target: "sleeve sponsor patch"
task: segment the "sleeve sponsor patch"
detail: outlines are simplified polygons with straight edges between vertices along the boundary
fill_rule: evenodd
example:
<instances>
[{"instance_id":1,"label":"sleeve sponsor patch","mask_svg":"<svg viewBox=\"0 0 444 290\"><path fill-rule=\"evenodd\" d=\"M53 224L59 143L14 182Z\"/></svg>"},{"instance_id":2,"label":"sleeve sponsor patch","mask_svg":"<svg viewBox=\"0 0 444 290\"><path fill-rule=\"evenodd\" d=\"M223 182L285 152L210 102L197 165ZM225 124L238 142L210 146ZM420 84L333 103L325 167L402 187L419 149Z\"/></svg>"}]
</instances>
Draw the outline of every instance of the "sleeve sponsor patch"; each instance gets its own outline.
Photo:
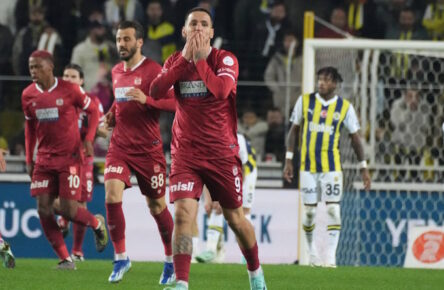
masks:
<instances>
[{"instance_id":1,"label":"sleeve sponsor patch","mask_svg":"<svg viewBox=\"0 0 444 290\"><path fill-rule=\"evenodd\" d=\"M232 57L228 56L227 56L223 58L223 63L228 66L232 66L234 65L234 61Z\"/></svg>"}]
</instances>

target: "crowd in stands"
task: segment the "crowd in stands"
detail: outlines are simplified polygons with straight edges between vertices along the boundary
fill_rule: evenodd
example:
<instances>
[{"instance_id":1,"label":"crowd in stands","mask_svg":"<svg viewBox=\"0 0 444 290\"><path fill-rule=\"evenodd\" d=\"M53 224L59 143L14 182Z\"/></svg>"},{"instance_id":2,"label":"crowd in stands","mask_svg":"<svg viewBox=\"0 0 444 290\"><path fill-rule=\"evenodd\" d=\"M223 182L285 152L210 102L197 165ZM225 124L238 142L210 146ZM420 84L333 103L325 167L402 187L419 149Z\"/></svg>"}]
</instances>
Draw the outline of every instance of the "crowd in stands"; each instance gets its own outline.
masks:
<instances>
[{"instance_id":1,"label":"crowd in stands","mask_svg":"<svg viewBox=\"0 0 444 290\"><path fill-rule=\"evenodd\" d=\"M65 64L75 63L81 66L85 73L85 90L99 97L106 112L110 108L113 101L112 85L110 81L110 69L119 61L114 40L114 35L118 23L123 20L135 20L144 25L146 32L143 49L144 54L161 64L176 50L183 46L181 31L186 11L195 6L204 7L211 12L215 26L215 36L221 40L222 47L234 52L240 63L239 80L264 82L266 86L238 86L238 97L239 130L248 136L262 159L283 161L285 127L283 116L291 109L301 92L302 64L302 30L304 12L310 10L342 31L342 34L325 26L316 26L315 37L343 38L349 35L365 38L411 40L442 40L444 36L444 0L319 0L315 1L295 0L101 0L8 0L0 2L0 75L28 76L28 56L34 49L46 49L54 55L56 67L55 73L60 76ZM0 115L7 111L20 111L20 92L29 83L25 81L0 81ZM6 134L5 129L9 124L2 122L0 129L0 147L8 147L12 153L21 154L20 143L22 130L18 127L19 134ZM285 98L287 89L283 84L287 81L287 66L290 62L290 107L286 106ZM288 59L292 41L296 43L292 52L292 59ZM163 122L171 121L171 116L167 116Z\"/></svg>"}]
</instances>

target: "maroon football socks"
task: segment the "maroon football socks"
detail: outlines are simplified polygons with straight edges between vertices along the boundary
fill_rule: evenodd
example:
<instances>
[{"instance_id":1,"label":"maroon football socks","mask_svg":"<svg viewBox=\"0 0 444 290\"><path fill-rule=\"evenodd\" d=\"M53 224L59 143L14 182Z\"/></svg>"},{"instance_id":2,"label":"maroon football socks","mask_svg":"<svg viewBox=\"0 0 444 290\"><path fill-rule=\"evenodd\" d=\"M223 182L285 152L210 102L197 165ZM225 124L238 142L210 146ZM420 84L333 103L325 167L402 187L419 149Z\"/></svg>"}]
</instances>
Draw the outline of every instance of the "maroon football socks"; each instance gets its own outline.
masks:
<instances>
[{"instance_id":1,"label":"maroon football socks","mask_svg":"<svg viewBox=\"0 0 444 290\"><path fill-rule=\"evenodd\" d=\"M123 212L122 206L122 202L117 203L106 203L106 212L107 216L108 228L110 233L110 237L113 244L115 253L118 254L126 252L125 241L125 218Z\"/></svg>"},{"instance_id":2,"label":"maroon football socks","mask_svg":"<svg viewBox=\"0 0 444 290\"><path fill-rule=\"evenodd\" d=\"M153 215L154 218L157 224L158 228L165 250L165 255L167 256L171 256L172 254L172 236L173 232L174 224L172 217L167 207L158 215Z\"/></svg>"},{"instance_id":3,"label":"maroon football socks","mask_svg":"<svg viewBox=\"0 0 444 290\"><path fill-rule=\"evenodd\" d=\"M258 255L258 247L256 242L255 244L252 248L248 249L242 249L241 247L241 250L245 258L247 263L247 267L249 271L254 271L258 269L260 265Z\"/></svg>"}]
</instances>

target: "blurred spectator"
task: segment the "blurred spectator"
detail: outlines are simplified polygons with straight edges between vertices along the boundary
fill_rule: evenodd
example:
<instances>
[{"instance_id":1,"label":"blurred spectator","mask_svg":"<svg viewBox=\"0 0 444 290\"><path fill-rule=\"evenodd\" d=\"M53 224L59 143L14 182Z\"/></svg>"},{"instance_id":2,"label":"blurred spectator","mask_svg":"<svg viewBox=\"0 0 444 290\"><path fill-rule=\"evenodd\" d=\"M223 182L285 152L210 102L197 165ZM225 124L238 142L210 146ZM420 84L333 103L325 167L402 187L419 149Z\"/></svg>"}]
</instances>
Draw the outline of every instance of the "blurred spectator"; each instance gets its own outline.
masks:
<instances>
[{"instance_id":1,"label":"blurred spectator","mask_svg":"<svg viewBox=\"0 0 444 290\"><path fill-rule=\"evenodd\" d=\"M347 8L347 23L349 30L353 32L354 35L356 35L367 38L383 38L383 33L382 28L379 21L375 21L376 17L375 13L376 7L373 0L346 0Z\"/></svg>"},{"instance_id":2,"label":"blurred spectator","mask_svg":"<svg viewBox=\"0 0 444 290\"><path fill-rule=\"evenodd\" d=\"M436 0L432 3L428 4L423 17L422 22L423 26L427 29L430 37L434 40L444 40L444 0Z\"/></svg>"},{"instance_id":3,"label":"blurred spectator","mask_svg":"<svg viewBox=\"0 0 444 290\"><path fill-rule=\"evenodd\" d=\"M143 7L138 0L108 0L105 4L105 13L107 22L110 24L113 30L113 33L115 33L117 27L120 22L125 20L136 21L140 23L144 23L144 12Z\"/></svg>"},{"instance_id":4,"label":"blurred spectator","mask_svg":"<svg viewBox=\"0 0 444 290\"><path fill-rule=\"evenodd\" d=\"M273 92L273 105L283 112L286 110L290 110L290 108L286 108L286 94L287 90L286 86L282 84L287 82L287 66L289 62L291 63L290 78L291 85L299 84L299 87L290 86L290 95L289 106L291 107L295 104L297 97L301 94L301 89L300 85L302 81L302 58L300 54L300 43L295 34L289 30L284 33L283 43L281 49L273 55L269 62L265 71L264 77L267 87ZM292 42L297 43L293 52L293 58L289 61L288 56L289 50Z\"/></svg>"},{"instance_id":5,"label":"blurred spectator","mask_svg":"<svg viewBox=\"0 0 444 290\"><path fill-rule=\"evenodd\" d=\"M279 108L274 107L267 112L267 118L268 130L266 135L265 148L265 156L267 157L269 153L276 160L281 162L284 160L285 144L285 131L284 118Z\"/></svg>"},{"instance_id":6,"label":"blurred spectator","mask_svg":"<svg viewBox=\"0 0 444 290\"><path fill-rule=\"evenodd\" d=\"M413 40L423 40L428 39L427 33L422 27L417 25L416 20L415 11L410 8L403 8L399 14L398 22L394 25L390 26L385 35L385 39Z\"/></svg>"},{"instance_id":7,"label":"blurred spectator","mask_svg":"<svg viewBox=\"0 0 444 290\"><path fill-rule=\"evenodd\" d=\"M142 48L142 53L146 56L162 65L164 62L170 55L176 51L175 36L175 30L174 25L163 18L163 8L160 0L153 0L148 3L146 10L147 18L147 37L144 41L144 44Z\"/></svg>"},{"instance_id":8,"label":"blurred spectator","mask_svg":"<svg viewBox=\"0 0 444 290\"><path fill-rule=\"evenodd\" d=\"M30 21L28 25L20 30L14 42L13 51L13 69L16 75L28 75L28 59L30 54L37 49L49 51L53 56L55 61L55 68L59 68L60 64L59 58L63 57L63 49L60 36L47 22L45 19L45 9L40 6L33 6L30 10L29 19Z\"/></svg>"},{"instance_id":9,"label":"blurred spectator","mask_svg":"<svg viewBox=\"0 0 444 290\"><path fill-rule=\"evenodd\" d=\"M7 26L12 34L15 35L16 31L16 30L15 9L17 0L10 0L6 1L0 1L0 24Z\"/></svg>"},{"instance_id":10,"label":"blurred spectator","mask_svg":"<svg viewBox=\"0 0 444 290\"><path fill-rule=\"evenodd\" d=\"M17 32L28 25L30 20L28 16L31 12L32 8L38 7L42 9L48 8L50 5L50 0L17 0L14 12L15 16L16 26L16 30Z\"/></svg>"},{"instance_id":11,"label":"blurred spectator","mask_svg":"<svg viewBox=\"0 0 444 290\"><path fill-rule=\"evenodd\" d=\"M379 21L385 36L388 29L393 26L397 25L399 21L399 15L402 9L406 8L410 6L409 0L388 0L383 3L381 3L377 6L376 13L376 21Z\"/></svg>"},{"instance_id":12,"label":"blurred spectator","mask_svg":"<svg viewBox=\"0 0 444 290\"><path fill-rule=\"evenodd\" d=\"M25 154L25 136L24 129L21 129L16 135L11 138L10 143L10 154L13 155L17 155L24 156Z\"/></svg>"},{"instance_id":13,"label":"blurred spectator","mask_svg":"<svg viewBox=\"0 0 444 290\"><path fill-rule=\"evenodd\" d=\"M268 124L264 121L259 118L254 110L246 109L242 116L242 122L238 126L238 131L246 136L250 139L252 147L256 148L257 157L258 155L258 160L262 160L265 150L265 137L267 133L268 129Z\"/></svg>"},{"instance_id":14,"label":"blurred spectator","mask_svg":"<svg viewBox=\"0 0 444 290\"><path fill-rule=\"evenodd\" d=\"M249 38L250 44L248 66L248 78L252 80L263 80L264 72L269 60L273 55L278 47L282 42L283 36L283 32L287 29L291 28L286 16L286 7L282 1L275 1L272 6L269 16L261 22L257 23L255 29Z\"/></svg>"},{"instance_id":15,"label":"blurred spectator","mask_svg":"<svg viewBox=\"0 0 444 290\"><path fill-rule=\"evenodd\" d=\"M111 74L108 68L104 66L100 66L98 72L96 73L97 77L97 82L94 86L89 92L93 95L97 96L101 103L103 107L104 112L106 113L112 105L114 99L113 94L111 80Z\"/></svg>"},{"instance_id":16,"label":"blurred spectator","mask_svg":"<svg viewBox=\"0 0 444 290\"><path fill-rule=\"evenodd\" d=\"M430 130L430 119L431 115L430 106L423 100L420 92L416 86L408 85L406 90L403 93L402 97L393 102L390 114L390 120L393 130L391 135L394 146L394 151L395 164L410 164L419 165L421 161L423 151L426 145ZM400 177L405 182L405 172L400 171ZM411 172L411 178L418 178L417 172Z\"/></svg>"},{"instance_id":17,"label":"blurred spectator","mask_svg":"<svg viewBox=\"0 0 444 290\"><path fill-rule=\"evenodd\" d=\"M106 30L104 25L98 21L94 21L89 24L89 28L90 28L88 37L82 42L75 46L71 58L71 62L80 65L83 69L88 78L86 78L84 86L87 91L90 91L99 81L101 76L107 74L118 60L115 46L113 42L106 40Z\"/></svg>"},{"instance_id":18,"label":"blurred spectator","mask_svg":"<svg viewBox=\"0 0 444 290\"><path fill-rule=\"evenodd\" d=\"M8 27L0 23L0 40L1 38L0 47L0 75L8 75L12 74L12 70L11 61L13 41L14 39ZM4 92L3 88L4 82L0 80L0 109L4 108Z\"/></svg>"},{"instance_id":19,"label":"blurred spectator","mask_svg":"<svg viewBox=\"0 0 444 290\"><path fill-rule=\"evenodd\" d=\"M342 7L337 7L332 10L330 17L330 23L337 28L341 30L345 33L352 35L353 32L349 29L347 19L346 12L344 8ZM323 38L344 38L344 35L337 32L327 27L323 26L322 27L316 34L316 37Z\"/></svg>"}]
</instances>

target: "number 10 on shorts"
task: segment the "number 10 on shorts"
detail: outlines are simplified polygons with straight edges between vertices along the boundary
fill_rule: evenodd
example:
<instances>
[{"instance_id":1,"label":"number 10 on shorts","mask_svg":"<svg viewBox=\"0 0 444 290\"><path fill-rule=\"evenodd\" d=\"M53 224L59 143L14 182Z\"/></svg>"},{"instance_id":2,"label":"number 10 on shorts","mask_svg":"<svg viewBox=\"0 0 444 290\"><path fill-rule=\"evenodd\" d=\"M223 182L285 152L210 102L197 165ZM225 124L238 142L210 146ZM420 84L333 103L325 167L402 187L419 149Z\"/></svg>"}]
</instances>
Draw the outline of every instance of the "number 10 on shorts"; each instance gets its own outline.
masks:
<instances>
[{"instance_id":1,"label":"number 10 on shorts","mask_svg":"<svg viewBox=\"0 0 444 290\"><path fill-rule=\"evenodd\" d=\"M72 188L76 189L79 188L80 184L80 179L78 175L71 175L67 178L69 182L69 187Z\"/></svg>"}]
</instances>

